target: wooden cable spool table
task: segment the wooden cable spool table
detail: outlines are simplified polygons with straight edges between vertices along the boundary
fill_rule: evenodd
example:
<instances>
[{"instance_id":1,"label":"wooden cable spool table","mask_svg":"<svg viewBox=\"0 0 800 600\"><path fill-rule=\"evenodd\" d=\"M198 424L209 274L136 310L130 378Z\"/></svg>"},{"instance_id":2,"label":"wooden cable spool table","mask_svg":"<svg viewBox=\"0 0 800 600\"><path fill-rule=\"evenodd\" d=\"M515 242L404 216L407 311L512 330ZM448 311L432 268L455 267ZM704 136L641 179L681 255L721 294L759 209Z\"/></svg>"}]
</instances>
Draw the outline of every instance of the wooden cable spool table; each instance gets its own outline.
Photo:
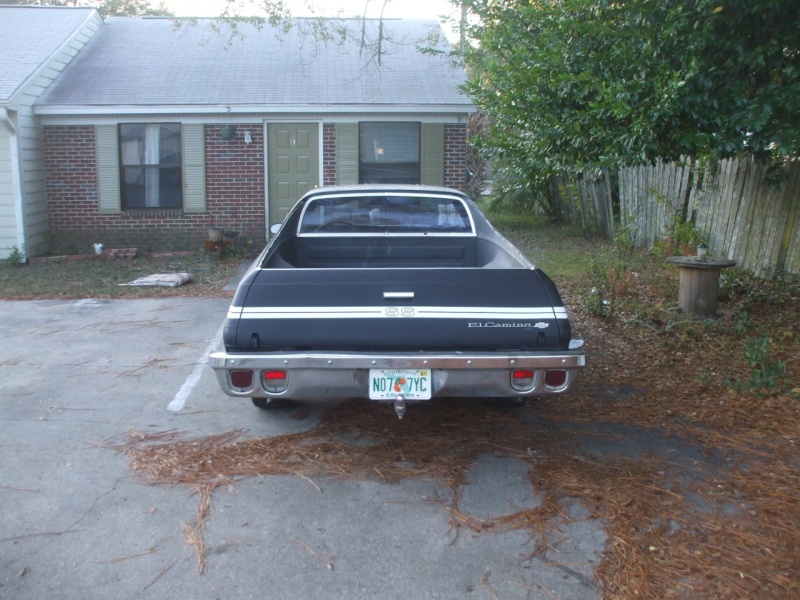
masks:
<instances>
[{"instance_id":1,"label":"wooden cable spool table","mask_svg":"<svg viewBox=\"0 0 800 600\"><path fill-rule=\"evenodd\" d=\"M676 256L665 259L679 268L679 307L684 313L711 317L715 316L716 312L719 284L719 277L721 269L737 266L735 261L726 259L710 259L705 257L687 256Z\"/></svg>"}]
</instances>

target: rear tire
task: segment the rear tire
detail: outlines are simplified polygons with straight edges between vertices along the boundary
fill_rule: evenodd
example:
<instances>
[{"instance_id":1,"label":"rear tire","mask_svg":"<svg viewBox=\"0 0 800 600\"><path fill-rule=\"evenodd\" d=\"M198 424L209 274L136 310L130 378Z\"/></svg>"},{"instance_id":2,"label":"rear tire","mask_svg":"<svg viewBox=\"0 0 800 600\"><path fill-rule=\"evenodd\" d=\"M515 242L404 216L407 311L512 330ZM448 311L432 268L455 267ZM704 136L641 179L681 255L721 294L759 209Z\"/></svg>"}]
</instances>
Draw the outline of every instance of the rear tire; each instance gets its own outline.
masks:
<instances>
[{"instance_id":1,"label":"rear tire","mask_svg":"<svg viewBox=\"0 0 800 600\"><path fill-rule=\"evenodd\" d=\"M254 406L263 410L272 410L286 407L292 400L282 398L278 399L270 398L253 397L251 399Z\"/></svg>"}]
</instances>

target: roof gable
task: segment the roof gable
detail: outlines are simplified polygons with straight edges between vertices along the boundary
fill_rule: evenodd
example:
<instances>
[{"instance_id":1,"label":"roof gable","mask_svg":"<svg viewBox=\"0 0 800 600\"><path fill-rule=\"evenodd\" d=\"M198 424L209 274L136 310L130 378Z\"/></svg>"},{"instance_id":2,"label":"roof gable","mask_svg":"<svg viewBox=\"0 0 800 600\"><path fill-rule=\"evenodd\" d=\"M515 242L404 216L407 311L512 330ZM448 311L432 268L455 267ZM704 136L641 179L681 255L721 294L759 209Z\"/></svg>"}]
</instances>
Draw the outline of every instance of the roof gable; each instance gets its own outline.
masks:
<instances>
[{"instance_id":1,"label":"roof gable","mask_svg":"<svg viewBox=\"0 0 800 600\"><path fill-rule=\"evenodd\" d=\"M78 8L19 6L0 6L0 75L0 103L7 103L21 87L70 39L95 12L91 7Z\"/></svg>"},{"instance_id":2,"label":"roof gable","mask_svg":"<svg viewBox=\"0 0 800 600\"><path fill-rule=\"evenodd\" d=\"M347 34L326 42L308 32L314 23L300 19L287 31L267 25L260 29L250 24L238 24L238 35L214 30L214 20L199 20L197 26L178 26L170 19L136 18L108 18L105 25L37 103L37 107L56 113L55 107L83 107L256 106L334 106L351 105L463 106L465 111L471 106L469 99L460 93L459 86L466 80L463 70L452 65L443 33L435 21L407 20L385 20L379 61L375 46L363 47L361 30L365 26L365 39L377 40L379 21L344 20L335 22L336 28L346 27ZM431 32L438 34L441 54L421 53L418 46L431 44Z\"/></svg>"}]
</instances>

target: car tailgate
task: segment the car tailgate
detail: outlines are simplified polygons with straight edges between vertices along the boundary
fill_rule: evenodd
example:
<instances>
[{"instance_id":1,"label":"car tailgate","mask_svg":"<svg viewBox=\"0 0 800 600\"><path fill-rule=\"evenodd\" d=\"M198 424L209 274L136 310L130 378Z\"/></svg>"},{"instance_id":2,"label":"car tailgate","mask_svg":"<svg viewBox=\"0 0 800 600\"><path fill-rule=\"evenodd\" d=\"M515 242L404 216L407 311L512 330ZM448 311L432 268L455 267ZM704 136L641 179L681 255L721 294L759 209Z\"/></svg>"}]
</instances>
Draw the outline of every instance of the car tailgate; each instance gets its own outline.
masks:
<instances>
[{"instance_id":1,"label":"car tailgate","mask_svg":"<svg viewBox=\"0 0 800 600\"><path fill-rule=\"evenodd\" d=\"M570 338L569 324L560 299L552 283L541 271L534 269L445 269L262 269L249 278L249 286L239 289L229 312L225 333L225 345L230 348L424 350L451 349L514 349L543 350L566 349Z\"/></svg>"}]
</instances>

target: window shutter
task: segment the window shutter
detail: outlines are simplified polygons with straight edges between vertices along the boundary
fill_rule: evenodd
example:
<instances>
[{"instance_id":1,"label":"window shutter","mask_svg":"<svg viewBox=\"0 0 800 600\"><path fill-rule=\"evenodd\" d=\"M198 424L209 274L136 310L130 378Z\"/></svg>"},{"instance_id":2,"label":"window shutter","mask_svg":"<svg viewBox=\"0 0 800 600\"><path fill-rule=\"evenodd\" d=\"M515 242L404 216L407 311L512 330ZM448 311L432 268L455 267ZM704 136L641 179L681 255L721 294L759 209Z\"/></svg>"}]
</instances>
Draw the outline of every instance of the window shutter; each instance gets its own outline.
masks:
<instances>
[{"instance_id":1,"label":"window shutter","mask_svg":"<svg viewBox=\"0 0 800 600\"><path fill-rule=\"evenodd\" d=\"M421 129L421 184L428 185L440 186L444 185L444 124L431 124L423 123Z\"/></svg>"},{"instance_id":2,"label":"window shutter","mask_svg":"<svg viewBox=\"0 0 800 600\"><path fill-rule=\"evenodd\" d=\"M350 185L359 183L359 144L358 123L348 123L346 124L337 124L336 129L336 150L337 154L336 175L338 185Z\"/></svg>"},{"instance_id":3,"label":"window shutter","mask_svg":"<svg viewBox=\"0 0 800 600\"><path fill-rule=\"evenodd\" d=\"M99 125L95 126L96 146L97 177L98 213L103 214L121 214L120 177L118 133L117 125Z\"/></svg>"},{"instance_id":4,"label":"window shutter","mask_svg":"<svg viewBox=\"0 0 800 600\"><path fill-rule=\"evenodd\" d=\"M184 213L206 213L205 158L204 124L184 124L182 128L184 192Z\"/></svg>"}]
</instances>

